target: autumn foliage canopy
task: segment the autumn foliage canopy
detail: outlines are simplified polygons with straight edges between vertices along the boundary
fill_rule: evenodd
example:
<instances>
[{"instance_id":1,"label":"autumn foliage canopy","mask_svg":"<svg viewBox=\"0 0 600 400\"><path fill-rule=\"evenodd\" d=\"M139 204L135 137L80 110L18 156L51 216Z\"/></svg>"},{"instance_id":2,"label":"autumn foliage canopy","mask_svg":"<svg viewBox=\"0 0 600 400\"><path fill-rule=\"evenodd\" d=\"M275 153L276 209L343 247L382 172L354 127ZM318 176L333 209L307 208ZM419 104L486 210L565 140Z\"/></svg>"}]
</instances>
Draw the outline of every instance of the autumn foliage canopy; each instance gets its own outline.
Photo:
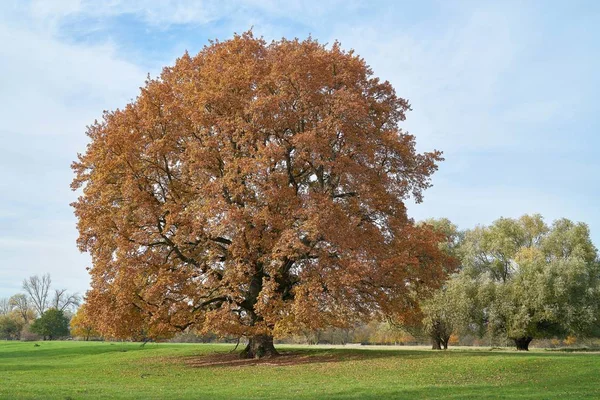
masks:
<instances>
[{"instance_id":1,"label":"autumn foliage canopy","mask_svg":"<svg viewBox=\"0 0 600 400\"><path fill-rule=\"evenodd\" d=\"M92 288L87 295L88 310L96 328L105 336L134 337L142 333L147 337L169 336L186 328L251 337L276 335L327 325L341 325L391 314L405 319L415 312L415 296L439 285L445 279L450 262L437 246L441 236L426 226L416 226L407 215L404 202L411 196L419 202L441 157L441 152L416 153L414 137L398 128L410 104L396 95L390 83L380 81L361 58L333 43L329 48L313 40L281 40L269 44L248 32L223 42L213 42L194 57L186 54L171 67L165 68L159 78L148 80L137 99L123 109L109 112L88 128L89 146L73 165L76 176L71 187L83 193L73 205L78 218L79 248L92 254Z\"/></svg>"}]
</instances>

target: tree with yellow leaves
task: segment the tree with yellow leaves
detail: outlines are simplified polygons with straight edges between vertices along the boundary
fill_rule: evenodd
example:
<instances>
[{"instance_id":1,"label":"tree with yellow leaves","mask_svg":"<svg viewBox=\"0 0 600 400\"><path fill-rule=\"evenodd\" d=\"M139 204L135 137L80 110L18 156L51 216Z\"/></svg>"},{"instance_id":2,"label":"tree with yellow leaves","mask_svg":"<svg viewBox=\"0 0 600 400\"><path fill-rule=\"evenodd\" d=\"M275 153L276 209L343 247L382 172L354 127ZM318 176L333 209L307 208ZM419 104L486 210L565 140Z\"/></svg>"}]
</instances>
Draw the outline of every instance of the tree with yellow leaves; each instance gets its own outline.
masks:
<instances>
[{"instance_id":1,"label":"tree with yellow leaves","mask_svg":"<svg viewBox=\"0 0 600 400\"><path fill-rule=\"evenodd\" d=\"M90 319L88 315L87 307L85 304L79 307L75 315L71 318L70 325L70 333L72 337L80 337L87 341L91 338L95 337L99 337L102 335L95 330Z\"/></svg>"}]
</instances>

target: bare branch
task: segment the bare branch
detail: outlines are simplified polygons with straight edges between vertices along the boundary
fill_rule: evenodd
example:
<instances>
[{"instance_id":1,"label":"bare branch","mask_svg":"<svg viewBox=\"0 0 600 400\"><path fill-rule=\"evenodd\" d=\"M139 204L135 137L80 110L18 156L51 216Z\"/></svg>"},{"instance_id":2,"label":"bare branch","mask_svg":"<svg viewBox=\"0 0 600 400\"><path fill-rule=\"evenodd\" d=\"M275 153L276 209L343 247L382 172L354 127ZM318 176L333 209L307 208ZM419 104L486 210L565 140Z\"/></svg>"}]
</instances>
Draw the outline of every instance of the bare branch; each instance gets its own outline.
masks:
<instances>
[{"instance_id":1,"label":"bare branch","mask_svg":"<svg viewBox=\"0 0 600 400\"><path fill-rule=\"evenodd\" d=\"M41 278L37 275L32 276L23 281L23 289L28 294L31 301L36 312L41 316L48 307L48 295L51 282L51 278L49 274L44 274Z\"/></svg>"},{"instance_id":2,"label":"bare branch","mask_svg":"<svg viewBox=\"0 0 600 400\"><path fill-rule=\"evenodd\" d=\"M60 311L64 311L77 308L81 303L81 297L78 293L69 294L66 289L54 289L54 296L52 302L52 307Z\"/></svg>"}]
</instances>

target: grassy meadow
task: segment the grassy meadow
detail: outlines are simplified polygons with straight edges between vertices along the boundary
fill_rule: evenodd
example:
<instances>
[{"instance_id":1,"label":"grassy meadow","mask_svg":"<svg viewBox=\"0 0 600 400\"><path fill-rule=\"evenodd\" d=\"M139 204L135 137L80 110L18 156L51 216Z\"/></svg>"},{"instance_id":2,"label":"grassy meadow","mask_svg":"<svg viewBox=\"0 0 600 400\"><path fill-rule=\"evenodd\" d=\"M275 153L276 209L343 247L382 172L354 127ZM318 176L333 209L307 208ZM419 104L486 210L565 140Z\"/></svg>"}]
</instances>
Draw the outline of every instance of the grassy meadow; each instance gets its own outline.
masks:
<instances>
[{"instance_id":1,"label":"grassy meadow","mask_svg":"<svg viewBox=\"0 0 600 400\"><path fill-rule=\"evenodd\" d=\"M0 399L99 399L104 398L181 399L293 399L379 399L383 398L430 399L508 398L513 399L600 398L600 354L535 350L528 353L466 349L436 352L422 348L342 348L278 346L283 356L272 360L244 361L229 353L233 345L175 344L155 344L60 341L54 342L14 342L0 341Z\"/></svg>"}]
</instances>

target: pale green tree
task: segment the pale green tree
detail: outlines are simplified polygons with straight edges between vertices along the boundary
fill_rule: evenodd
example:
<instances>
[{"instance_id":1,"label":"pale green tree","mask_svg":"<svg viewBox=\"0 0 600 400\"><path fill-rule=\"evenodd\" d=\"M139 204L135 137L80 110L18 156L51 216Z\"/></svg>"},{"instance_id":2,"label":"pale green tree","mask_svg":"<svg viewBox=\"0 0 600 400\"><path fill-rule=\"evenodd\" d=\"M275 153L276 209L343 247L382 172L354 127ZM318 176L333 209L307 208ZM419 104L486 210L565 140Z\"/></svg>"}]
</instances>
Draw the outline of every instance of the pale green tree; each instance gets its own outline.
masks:
<instances>
[{"instance_id":1,"label":"pale green tree","mask_svg":"<svg viewBox=\"0 0 600 400\"><path fill-rule=\"evenodd\" d=\"M423 317L420 326L406 327L417 335L423 333L431 338L432 349L439 350L443 348L447 349L450 336L456 331L467 324L467 317L470 313L469 306L469 296L470 290L463 285L469 281L456 279L459 277L455 276L446 282L442 287L420 301L420 307ZM432 226L435 230L444 234L445 240L439 243L439 247L456 261L451 263L446 267L448 273L456 270L458 263L458 252L463 236L456 225L446 218L439 219L427 219L421 223Z\"/></svg>"},{"instance_id":2,"label":"pale green tree","mask_svg":"<svg viewBox=\"0 0 600 400\"><path fill-rule=\"evenodd\" d=\"M35 319L36 313L33 307L30 303L28 297L24 294L21 293L14 295L9 299L9 303L11 310L19 314L24 323L27 324Z\"/></svg>"},{"instance_id":3,"label":"pale green tree","mask_svg":"<svg viewBox=\"0 0 600 400\"><path fill-rule=\"evenodd\" d=\"M422 301L421 306L424 317L422 322L424 332L431 338L432 348L433 350L447 349L450 338L453 333L459 333L464 331L469 324L470 320L475 317L475 309L473 299L477 299L476 292L477 288L472 281L465 279L459 274L452 277L442 288L437 291L430 297Z\"/></svg>"},{"instance_id":4,"label":"pale green tree","mask_svg":"<svg viewBox=\"0 0 600 400\"><path fill-rule=\"evenodd\" d=\"M5 314L0 316L0 339L7 340L11 340L18 339L23 325L18 318L15 318L16 315L12 314Z\"/></svg>"},{"instance_id":5,"label":"pale green tree","mask_svg":"<svg viewBox=\"0 0 600 400\"><path fill-rule=\"evenodd\" d=\"M532 339L551 336L580 335L590 335L599 325L600 272L597 251L591 241L587 225L563 219L557 221L549 228L540 215L526 216L517 219L501 218L488 227L478 227L466 233L459 252L463 267L460 279L468 279L479 288L476 292L471 291L471 304L479 310L473 312L470 323L479 326L479 331L503 336L513 341L518 350L527 350Z\"/></svg>"}]
</instances>

